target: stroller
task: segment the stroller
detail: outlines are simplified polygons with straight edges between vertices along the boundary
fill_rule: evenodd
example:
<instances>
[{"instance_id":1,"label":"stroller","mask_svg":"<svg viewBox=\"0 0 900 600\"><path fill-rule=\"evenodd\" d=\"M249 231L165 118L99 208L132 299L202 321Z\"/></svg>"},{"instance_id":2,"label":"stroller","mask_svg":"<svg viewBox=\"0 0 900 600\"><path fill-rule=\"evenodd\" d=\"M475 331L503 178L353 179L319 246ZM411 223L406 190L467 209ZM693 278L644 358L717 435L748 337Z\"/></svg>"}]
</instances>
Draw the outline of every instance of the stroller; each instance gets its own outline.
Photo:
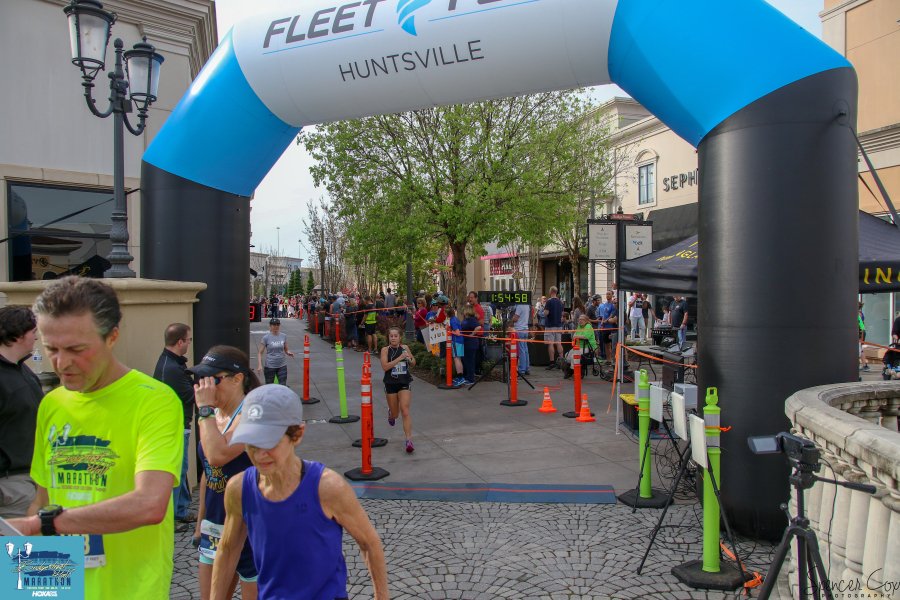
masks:
<instances>
[{"instance_id":1,"label":"stroller","mask_svg":"<svg viewBox=\"0 0 900 600\"><path fill-rule=\"evenodd\" d=\"M582 366L581 376L584 377L588 375L588 366L594 376L601 376L601 368L595 356L595 352L588 347L582 351L581 358L581 368ZM573 371L569 363L569 353L567 353L563 364L564 378L567 379L573 375Z\"/></svg>"},{"instance_id":2,"label":"stroller","mask_svg":"<svg viewBox=\"0 0 900 600\"><path fill-rule=\"evenodd\" d=\"M896 370L900 365L900 343L893 343L889 345L889 350L885 352L885 354L882 360L884 367L882 373L883 380L891 380L891 371Z\"/></svg>"}]
</instances>

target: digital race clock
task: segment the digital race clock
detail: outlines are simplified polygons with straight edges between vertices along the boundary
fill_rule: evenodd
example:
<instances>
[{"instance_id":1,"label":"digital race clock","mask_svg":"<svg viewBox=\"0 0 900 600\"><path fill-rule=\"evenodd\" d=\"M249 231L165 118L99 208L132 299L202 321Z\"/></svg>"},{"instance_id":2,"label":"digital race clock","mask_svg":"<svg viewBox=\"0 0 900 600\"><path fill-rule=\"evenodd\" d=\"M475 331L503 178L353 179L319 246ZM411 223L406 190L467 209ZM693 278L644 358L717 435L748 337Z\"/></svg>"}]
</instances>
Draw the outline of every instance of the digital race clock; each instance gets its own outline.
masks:
<instances>
[{"instance_id":1,"label":"digital race clock","mask_svg":"<svg viewBox=\"0 0 900 600\"><path fill-rule=\"evenodd\" d=\"M479 302L483 302L493 304L500 306L505 306L523 304L531 305L532 295L530 291L479 291L477 295Z\"/></svg>"}]
</instances>

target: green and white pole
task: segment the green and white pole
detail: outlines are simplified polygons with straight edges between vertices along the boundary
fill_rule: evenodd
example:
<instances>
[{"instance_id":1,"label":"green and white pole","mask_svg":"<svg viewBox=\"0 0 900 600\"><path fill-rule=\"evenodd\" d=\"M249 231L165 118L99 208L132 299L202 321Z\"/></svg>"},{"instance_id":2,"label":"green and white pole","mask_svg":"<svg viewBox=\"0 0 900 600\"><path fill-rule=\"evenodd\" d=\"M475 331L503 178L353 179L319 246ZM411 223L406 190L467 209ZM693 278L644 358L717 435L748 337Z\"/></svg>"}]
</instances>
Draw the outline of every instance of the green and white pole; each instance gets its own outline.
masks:
<instances>
[{"instance_id":1,"label":"green and white pole","mask_svg":"<svg viewBox=\"0 0 900 600\"><path fill-rule=\"evenodd\" d=\"M348 410L346 394L345 377L344 360L342 346L340 342L336 342L335 346L337 370L337 376L339 399L340 415L330 418L329 423L336 423L340 424L357 422L360 418L359 416L349 415Z\"/></svg>"},{"instance_id":2,"label":"green and white pole","mask_svg":"<svg viewBox=\"0 0 900 600\"><path fill-rule=\"evenodd\" d=\"M708 573L718 573L720 569L720 509L718 499L713 486L712 477L721 490L720 463L721 454L720 441L720 417L721 409L718 405L717 388L711 387L707 389L704 416L708 462L707 471L703 479L703 545L702 570Z\"/></svg>"},{"instance_id":3,"label":"green and white pole","mask_svg":"<svg viewBox=\"0 0 900 600\"><path fill-rule=\"evenodd\" d=\"M720 520L726 517L720 510L717 491L721 491L720 461L721 456L720 439L720 410L717 388L711 386L707 391L704 418L707 466L703 476L703 552L701 560L692 560L672 568L671 572L682 584L698 589L711 589L727 591L739 589L744 583L745 579L742 565L740 569L726 563L722 564L720 557ZM692 446L702 441L692 439ZM734 541L729 530L732 546Z\"/></svg>"},{"instance_id":4,"label":"green and white pole","mask_svg":"<svg viewBox=\"0 0 900 600\"><path fill-rule=\"evenodd\" d=\"M639 453L638 460L641 471L640 498L647 499L653 497L652 486L650 439L650 417L649 413L650 403L650 387L648 374L646 370L642 368L639 372L638 399Z\"/></svg>"},{"instance_id":5,"label":"green and white pole","mask_svg":"<svg viewBox=\"0 0 900 600\"><path fill-rule=\"evenodd\" d=\"M618 497L619 501L633 508L633 513L638 508L663 508L668 500L668 494L664 491L652 489L652 453L650 445L650 386L647 370L641 370L636 373L638 380L638 396L637 400L638 418L638 434L639 438L638 451L639 481L635 488L622 493Z\"/></svg>"}]
</instances>

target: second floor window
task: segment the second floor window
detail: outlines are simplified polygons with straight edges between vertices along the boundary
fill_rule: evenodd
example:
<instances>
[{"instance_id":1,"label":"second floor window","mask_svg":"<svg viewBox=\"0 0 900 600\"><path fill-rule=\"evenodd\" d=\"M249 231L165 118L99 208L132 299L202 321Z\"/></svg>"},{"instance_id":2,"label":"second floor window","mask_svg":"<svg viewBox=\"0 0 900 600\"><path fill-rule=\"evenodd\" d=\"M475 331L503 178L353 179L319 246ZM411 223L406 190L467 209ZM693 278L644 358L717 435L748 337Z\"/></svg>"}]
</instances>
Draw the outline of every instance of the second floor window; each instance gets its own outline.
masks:
<instances>
[{"instance_id":1,"label":"second floor window","mask_svg":"<svg viewBox=\"0 0 900 600\"><path fill-rule=\"evenodd\" d=\"M639 205L653 204L655 201L655 164L651 163L639 167Z\"/></svg>"}]
</instances>

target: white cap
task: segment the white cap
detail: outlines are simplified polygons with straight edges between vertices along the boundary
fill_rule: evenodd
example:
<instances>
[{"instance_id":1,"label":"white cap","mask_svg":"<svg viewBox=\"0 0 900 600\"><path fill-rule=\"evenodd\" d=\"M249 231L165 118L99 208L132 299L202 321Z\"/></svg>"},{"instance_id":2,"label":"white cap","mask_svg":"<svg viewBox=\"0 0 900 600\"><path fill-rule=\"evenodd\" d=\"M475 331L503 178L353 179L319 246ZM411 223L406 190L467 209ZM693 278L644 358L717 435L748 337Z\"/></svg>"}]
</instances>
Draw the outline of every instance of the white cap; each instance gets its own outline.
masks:
<instances>
[{"instance_id":1,"label":"white cap","mask_svg":"<svg viewBox=\"0 0 900 600\"><path fill-rule=\"evenodd\" d=\"M232 437L230 445L241 444L248 444L264 449L274 448L285 434L289 426L302 424L302 404L298 395L287 387L279 384L267 384L254 389L244 398L240 421Z\"/></svg>"}]
</instances>

